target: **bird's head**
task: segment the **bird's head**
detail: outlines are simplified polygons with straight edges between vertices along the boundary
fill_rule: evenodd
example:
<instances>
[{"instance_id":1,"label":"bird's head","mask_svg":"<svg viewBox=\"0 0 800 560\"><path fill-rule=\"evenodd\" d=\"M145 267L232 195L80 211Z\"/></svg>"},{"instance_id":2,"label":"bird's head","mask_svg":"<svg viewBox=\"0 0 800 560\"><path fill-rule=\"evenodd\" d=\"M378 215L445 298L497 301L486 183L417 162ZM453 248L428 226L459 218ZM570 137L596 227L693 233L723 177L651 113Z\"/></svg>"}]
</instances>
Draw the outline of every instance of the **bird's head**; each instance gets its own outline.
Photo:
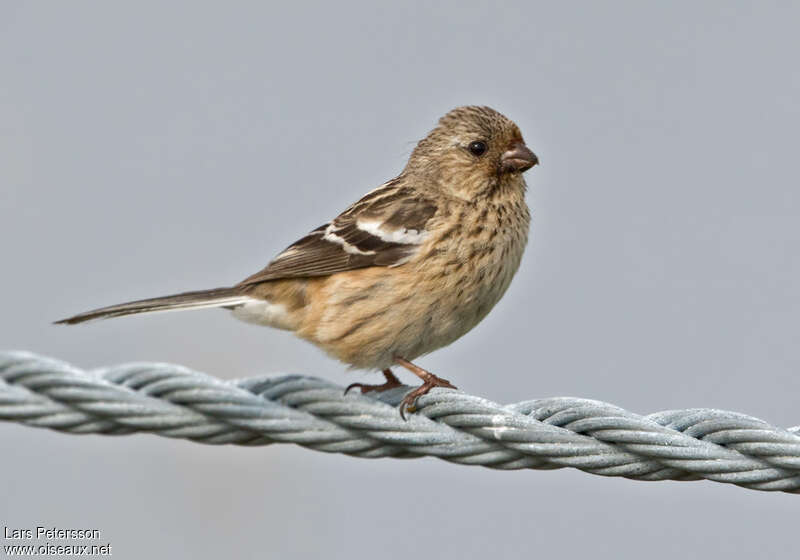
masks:
<instances>
[{"instance_id":1,"label":"bird's head","mask_svg":"<svg viewBox=\"0 0 800 560\"><path fill-rule=\"evenodd\" d=\"M538 163L538 157L525 145L521 132L515 123L495 110L484 106L464 106L452 110L440 119L437 127L418 143L409 160L406 171L424 173L433 176L437 184L459 198L471 200L510 188L524 191L525 184L521 174Z\"/></svg>"}]
</instances>

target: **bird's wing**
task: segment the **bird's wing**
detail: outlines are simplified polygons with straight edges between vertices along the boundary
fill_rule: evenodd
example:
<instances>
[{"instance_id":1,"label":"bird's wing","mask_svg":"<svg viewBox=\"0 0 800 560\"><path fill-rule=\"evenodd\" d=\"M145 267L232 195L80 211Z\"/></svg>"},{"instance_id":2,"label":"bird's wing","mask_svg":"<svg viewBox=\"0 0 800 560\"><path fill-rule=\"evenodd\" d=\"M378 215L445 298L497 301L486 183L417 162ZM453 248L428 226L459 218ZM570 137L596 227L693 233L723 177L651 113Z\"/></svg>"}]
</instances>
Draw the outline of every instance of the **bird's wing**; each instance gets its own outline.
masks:
<instances>
[{"instance_id":1,"label":"bird's wing","mask_svg":"<svg viewBox=\"0 0 800 560\"><path fill-rule=\"evenodd\" d=\"M437 210L437 205L396 179L385 184L369 193L330 222L319 227L284 250L264 269L242 281L238 286L245 286L278 279L325 276L344 271L375 266L398 266L411 259L430 233L425 228Z\"/></svg>"}]
</instances>

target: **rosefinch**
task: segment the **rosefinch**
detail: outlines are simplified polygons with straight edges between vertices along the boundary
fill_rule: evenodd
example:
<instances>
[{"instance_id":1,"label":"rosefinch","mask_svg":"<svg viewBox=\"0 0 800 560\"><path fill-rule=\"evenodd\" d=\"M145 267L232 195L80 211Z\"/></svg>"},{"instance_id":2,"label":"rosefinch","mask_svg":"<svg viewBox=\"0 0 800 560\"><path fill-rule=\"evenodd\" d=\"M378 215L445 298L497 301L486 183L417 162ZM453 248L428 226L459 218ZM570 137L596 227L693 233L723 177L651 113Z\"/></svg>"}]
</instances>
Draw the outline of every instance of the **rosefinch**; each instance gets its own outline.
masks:
<instances>
[{"instance_id":1,"label":"rosefinch","mask_svg":"<svg viewBox=\"0 0 800 560\"><path fill-rule=\"evenodd\" d=\"M363 391L383 390L400 385L389 366L402 365L424 381L404 398L400 411L411 410L417 398L435 387L456 387L409 361L455 341L479 323L504 294L518 268L527 239L530 217L524 198L526 186L522 173L538 163L537 157L527 148L516 124L489 107L466 106L452 110L439 120L438 126L416 145L402 174L370 192L331 221L315 229L278 255L267 267L232 287L190 292L110 306L77 315L57 322L71 324L89 320L160 311L221 307L231 310L236 319L289 330L353 368L382 370L387 381L381 385L352 384Z\"/></svg>"}]
</instances>

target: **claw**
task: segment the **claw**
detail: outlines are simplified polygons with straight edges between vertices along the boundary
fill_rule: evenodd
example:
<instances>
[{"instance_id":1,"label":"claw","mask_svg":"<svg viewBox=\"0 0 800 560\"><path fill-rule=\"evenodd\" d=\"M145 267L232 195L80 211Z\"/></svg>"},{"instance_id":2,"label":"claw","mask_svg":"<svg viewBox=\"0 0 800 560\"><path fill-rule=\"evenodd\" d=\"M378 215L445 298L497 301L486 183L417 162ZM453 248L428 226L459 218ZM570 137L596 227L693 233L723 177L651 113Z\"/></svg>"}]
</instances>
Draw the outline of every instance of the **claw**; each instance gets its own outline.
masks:
<instances>
[{"instance_id":1,"label":"claw","mask_svg":"<svg viewBox=\"0 0 800 560\"><path fill-rule=\"evenodd\" d=\"M404 400L398 407L401 418L403 421L407 421L407 418L405 412L413 413L416 412L416 408L413 405L408 408Z\"/></svg>"},{"instance_id":2,"label":"claw","mask_svg":"<svg viewBox=\"0 0 800 560\"><path fill-rule=\"evenodd\" d=\"M347 386L344 391L345 396L351 389L359 388L362 394L369 392L381 392L401 386L403 385L396 376L392 373L390 369L384 369L382 372L386 380L385 383L379 385L375 385L359 383L353 383Z\"/></svg>"},{"instance_id":3,"label":"claw","mask_svg":"<svg viewBox=\"0 0 800 560\"><path fill-rule=\"evenodd\" d=\"M405 413L413 413L417 411L416 402L418 398L428 393L432 388L437 387L458 389L447 380L438 377L426 371L428 375L422 385L411 391L405 396L399 407L400 415L403 420L407 419Z\"/></svg>"},{"instance_id":4,"label":"claw","mask_svg":"<svg viewBox=\"0 0 800 560\"><path fill-rule=\"evenodd\" d=\"M344 396L351 390L355 388L359 388L360 392L364 394L371 391L380 391L383 385L374 385L359 383L352 383L346 387L344 391Z\"/></svg>"}]
</instances>

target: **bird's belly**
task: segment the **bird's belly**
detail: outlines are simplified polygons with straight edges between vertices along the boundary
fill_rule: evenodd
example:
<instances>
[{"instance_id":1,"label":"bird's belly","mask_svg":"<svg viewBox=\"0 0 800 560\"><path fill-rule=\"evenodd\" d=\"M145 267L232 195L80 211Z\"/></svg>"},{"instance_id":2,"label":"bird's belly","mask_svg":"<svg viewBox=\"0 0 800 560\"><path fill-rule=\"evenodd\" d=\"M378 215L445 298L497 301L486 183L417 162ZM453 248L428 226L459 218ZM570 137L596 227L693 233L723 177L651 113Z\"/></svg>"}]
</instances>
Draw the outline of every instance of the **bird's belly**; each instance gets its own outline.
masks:
<instances>
[{"instance_id":1,"label":"bird's belly","mask_svg":"<svg viewBox=\"0 0 800 560\"><path fill-rule=\"evenodd\" d=\"M482 263L481 270L465 270L442 276L442 271L409 267L405 270L385 268L373 268L343 277L330 277L321 287L323 297L315 299L318 308L310 310L297 334L311 341L336 358L356 368L381 369L392 366L395 356L411 360L454 342L478 324L505 293L520 259L506 259L501 262Z\"/></svg>"}]
</instances>

